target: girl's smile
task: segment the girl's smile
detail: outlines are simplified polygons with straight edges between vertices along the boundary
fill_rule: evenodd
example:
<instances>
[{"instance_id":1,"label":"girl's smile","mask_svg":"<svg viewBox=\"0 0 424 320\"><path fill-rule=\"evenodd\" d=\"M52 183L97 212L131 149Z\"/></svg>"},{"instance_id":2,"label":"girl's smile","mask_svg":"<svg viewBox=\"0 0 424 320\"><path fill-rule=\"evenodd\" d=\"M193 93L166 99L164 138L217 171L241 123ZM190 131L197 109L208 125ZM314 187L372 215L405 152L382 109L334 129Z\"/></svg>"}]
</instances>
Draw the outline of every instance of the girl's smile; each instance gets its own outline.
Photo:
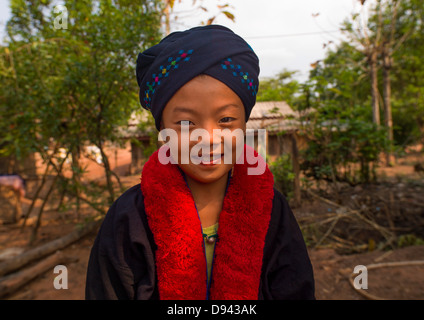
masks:
<instances>
[{"instance_id":1,"label":"girl's smile","mask_svg":"<svg viewBox=\"0 0 424 320\"><path fill-rule=\"evenodd\" d=\"M188 82L176 92L167 104L162 113L162 128L173 129L178 137L178 145L174 146L178 153L177 163L187 176L202 183L212 183L224 177L235 164L244 143L244 134L246 130L245 113L243 103L237 94L221 81L206 75L201 75ZM198 146L200 140L203 145L207 144L206 152ZM226 134L231 134L229 138L225 139ZM223 156L228 153L228 157Z\"/></svg>"}]
</instances>

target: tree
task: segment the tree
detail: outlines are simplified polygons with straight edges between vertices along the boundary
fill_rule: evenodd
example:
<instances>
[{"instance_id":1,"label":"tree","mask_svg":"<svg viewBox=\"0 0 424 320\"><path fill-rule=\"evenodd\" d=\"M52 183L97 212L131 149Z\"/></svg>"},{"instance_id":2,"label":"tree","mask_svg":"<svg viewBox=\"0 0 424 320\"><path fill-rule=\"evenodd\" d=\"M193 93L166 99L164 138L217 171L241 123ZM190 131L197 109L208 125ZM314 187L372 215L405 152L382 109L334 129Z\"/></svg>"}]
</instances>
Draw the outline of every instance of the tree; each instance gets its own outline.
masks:
<instances>
[{"instance_id":1,"label":"tree","mask_svg":"<svg viewBox=\"0 0 424 320\"><path fill-rule=\"evenodd\" d=\"M58 153L59 148L64 148L75 160L85 144L93 144L100 148L107 184L109 206L115 199L112 177L114 176L104 149L105 142L119 142L119 127L126 124L131 112L139 107L137 84L135 80L135 61L139 52L160 41L160 21L162 9L159 1L145 0L136 2L103 0L64 1L67 14L67 29L55 28L58 16L52 1L11 0L12 17L7 24L8 42L1 52L0 73L2 84L0 91L0 125L2 132L0 139L0 155L14 154L21 158L32 152L39 152L47 164L45 175L54 173L58 176L57 182L66 180ZM74 195L87 187L78 183L78 177L85 172L75 161L72 165L73 179L70 190ZM99 202L99 193L91 202L95 207Z\"/></svg>"},{"instance_id":2,"label":"tree","mask_svg":"<svg viewBox=\"0 0 424 320\"><path fill-rule=\"evenodd\" d=\"M420 141L424 144L424 66L422 63L422 57L424 54L424 2L417 0L402 0L399 5L396 22L394 25L394 36L395 42L404 37L402 44L398 46L392 53L393 57L390 77L393 89L391 97L392 99L394 126L393 134L395 143L403 146Z\"/></svg>"},{"instance_id":3,"label":"tree","mask_svg":"<svg viewBox=\"0 0 424 320\"><path fill-rule=\"evenodd\" d=\"M378 0L375 5L371 5L369 12L370 17L368 19L359 19L360 16L365 14L351 16L353 21L365 20L367 21L356 30L352 27L352 23L346 22L345 25L347 28L350 38L356 41L360 46L362 51L367 58L370 75L372 91L373 119L375 123L380 124L379 106L378 101L380 97L378 87L378 68L380 64L382 68L383 86L384 122L387 132L389 146L386 156L386 165L391 165L393 161L393 122L392 118L391 87L391 72L393 65L393 55L399 48L410 34L410 30L403 29L403 34L396 26L400 17L398 14L401 3L405 3L410 0Z\"/></svg>"},{"instance_id":4,"label":"tree","mask_svg":"<svg viewBox=\"0 0 424 320\"><path fill-rule=\"evenodd\" d=\"M390 145L387 153L386 154L386 164L391 165L393 161L392 157L393 141L393 128L391 94L392 96L391 83L391 71L393 67L393 55L410 35L412 29L408 29L403 32L401 30L397 30L396 25L400 17L398 15L400 6L403 1L393 0L382 2L378 9L378 15L383 17L379 19L373 17L369 20L377 20L377 28L381 30L382 43L381 44L381 58L380 58L383 71L383 91L384 113L385 124L387 132L388 141Z\"/></svg>"},{"instance_id":5,"label":"tree","mask_svg":"<svg viewBox=\"0 0 424 320\"><path fill-rule=\"evenodd\" d=\"M368 22L365 16L365 1L360 1L363 8L362 13L353 13L350 20L345 20L343 24L348 37L366 57L368 66L369 77L371 86L372 108L373 122L378 125L380 125L380 110L379 101L378 78L378 58L381 48L381 23L382 19L381 0L377 0L377 28L374 33L369 34Z\"/></svg>"},{"instance_id":6,"label":"tree","mask_svg":"<svg viewBox=\"0 0 424 320\"><path fill-rule=\"evenodd\" d=\"M367 62L362 53L348 42L342 42L334 49L328 49L324 59L315 63L308 80L302 87L306 89L298 99L303 103L307 102L307 106L313 109L314 113L308 115L300 134L305 135L309 141L307 148L302 152L303 162L301 166L306 175L319 180L324 179L334 182L343 181L353 185L372 181L376 178L374 170L377 164L379 153L385 150L386 143L382 131L372 120L372 110L368 107L370 103L370 82L368 81ZM301 109L305 109L305 106L301 105ZM301 97L307 95L307 99Z\"/></svg>"},{"instance_id":7,"label":"tree","mask_svg":"<svg viewBox=\"0 0 424 320\"><path fill-rule=\"evenodd\" d=\"M300 89L300 85L298 81L292 78L298 71L291 71L284 69L274 77L270 78L261 79L257 97L257 101L286 101L293 108L297 103L296 98L297 94Z\"/></svg>"}]
</instances>

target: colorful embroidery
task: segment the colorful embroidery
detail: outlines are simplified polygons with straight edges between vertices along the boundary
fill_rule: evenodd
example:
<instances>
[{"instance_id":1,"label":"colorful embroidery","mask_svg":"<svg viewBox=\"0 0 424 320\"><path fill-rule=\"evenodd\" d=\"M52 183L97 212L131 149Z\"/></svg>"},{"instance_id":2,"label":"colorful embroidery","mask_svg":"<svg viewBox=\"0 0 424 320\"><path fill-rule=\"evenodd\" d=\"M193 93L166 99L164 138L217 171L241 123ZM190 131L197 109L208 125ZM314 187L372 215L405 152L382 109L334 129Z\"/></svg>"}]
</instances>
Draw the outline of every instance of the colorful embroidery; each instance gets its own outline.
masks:
<instances>
[{"instance_id":1,"label":"colorful embroidery","mask_svg":"<svg viewBox=\"0 0 424 320\"><path fill-rule=\"evenodd\" d=\"M256 95L257 93L257 85L254 85L254 80L249 78L249 76L248 72L242 72L241 69L242 69L240 65L233 64L232 62L233 62L231 58L227 58L226 60L222 61L221 65L224 70L233 70L232 74L236 77L241 77L241 81L243 84L247 83L247 88L252 91L252 95Z\"/></svg>"},{"instance_id":2,"label":"colorful embroidery","mask_svg":"<svg viewBox=\"0 0 424 320\"><path fill-rule=\"evenodd\" d=\"M157 74L152 74L152 81L147 82L146 85L149 88L145 92L144 102L147 109L151 110L151 103L153 95L155 94L156 88L158 86L161 84L161 80L169 76L170 71L178 69L180 62L186 62L190 60L190 56L193 52L193 50L189 50L185 52L184 50L180 50L177 57L169 57L166 65L161 65Z\"/></svg>"}]
</instances>

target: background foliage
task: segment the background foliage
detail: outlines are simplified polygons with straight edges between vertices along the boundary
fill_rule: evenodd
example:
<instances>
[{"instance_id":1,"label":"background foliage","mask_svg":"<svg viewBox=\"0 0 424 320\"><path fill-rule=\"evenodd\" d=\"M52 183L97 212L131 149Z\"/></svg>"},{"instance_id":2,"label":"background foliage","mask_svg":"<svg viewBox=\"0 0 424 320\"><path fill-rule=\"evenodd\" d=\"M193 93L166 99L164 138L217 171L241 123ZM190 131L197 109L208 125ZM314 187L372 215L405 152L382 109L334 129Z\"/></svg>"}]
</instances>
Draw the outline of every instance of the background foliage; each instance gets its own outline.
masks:
<instances>
[{"instance_id":1,"label":"background foliage","mask_svg":"<svg viewBox=\"0 0 424 320\"><path fill-rule=\"evenodd\" d=\"M161 37L162 2L154 0L130 1L95 0L63 1L67 15L63 16L63 11L55 12L55 2L47 0L10 0L11 17L6 26L7 36L5 47L0 48L0 133L0 156L14 156L19 160L34 152L40 153L46 165L43 178L34 198L35 202L49 175L55 177L43 201L47 203L50 193L57 187L73 194L77 207L82 200L101 211L102 205L107 207L115 200L114 179L120 180L110 168L109 160L105 152L105 143L120 143L119 126L126 125L132 112L139 108L137 84L135 77L135 63L138 53L158 42ZM94 145L100 150L102 163L105 169L106 189L90 184L84 184L80 181L84 171L78 160L86 145ZM63 170L66 157L72 158L72 177L65 176ZM107 202L103 203L102 191L106 191ZM64 26L63 19L67 21L66 28L57 28L57 24ZM37 230L43 210L39 211ZM65 149L65 156L59 153Z\"/></svg>"},{"instance_id":2,"label":"background foliage","mask_svg":"<svg viewBox=\"0 0 424 320\"><path fill-rule=\"evenodd\" d=\"M382 164L381 155L390 152L400 156L408 146L424 142L424 65L420 62L424 54L424 2L416 0L382 0L369 7L367 25L359 25L359 21L364 21L362 14L354 14L345 20L341 28L349 40L327 46L327 52L324 59L314 62L307 80L301 83L294 78L296 71L284 70L274 78L263 81L260 86L258 99L262 101L285 100L296 110L307 110L302 119L303 125L299 133L308 139L308 145L302 154L302 170L307 176L332 181L345 181L352 185L376 181L375 168ZM393 121L393 142L389 139L387 123L373 123L373 105L371 89L369 50L374 50L377 58L377 83L380 119L385 118L386 102L383 98L386 87L384 76L384 49L389 50L392 58L389 79L391 87L391 113Z\"/></svg>"}]
</instances>

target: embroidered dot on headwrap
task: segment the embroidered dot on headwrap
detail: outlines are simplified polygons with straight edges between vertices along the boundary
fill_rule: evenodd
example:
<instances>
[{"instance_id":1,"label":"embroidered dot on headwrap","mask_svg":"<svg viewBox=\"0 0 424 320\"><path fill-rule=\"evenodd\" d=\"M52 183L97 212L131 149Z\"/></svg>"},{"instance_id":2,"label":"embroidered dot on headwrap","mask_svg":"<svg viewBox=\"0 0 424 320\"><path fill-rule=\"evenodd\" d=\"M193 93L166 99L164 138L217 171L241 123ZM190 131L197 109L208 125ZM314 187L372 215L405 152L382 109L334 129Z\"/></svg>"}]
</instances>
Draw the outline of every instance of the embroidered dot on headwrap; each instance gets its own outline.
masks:
<instances>
[{"instance_id":1,"label":"embroidered dot on headwrap","mask_svg":"<svg viewBox=\"0 0 424 320\"><path fill-rule=\"evenodd\" d=\"M224 83L239 96L244 105L246 118L246 123L256 100L256 96L258 88L259 62L258 58L248 43L228 28L216 24L202 27L197 27L181 32L174 32L164 38L161 42L139 54L137 59L136 74L139 87L139 96L141 105L146 109L151 111L155 121L156 128L160 130L161 115L164 108L172 96L186 83L201 74L207 74Z\"/></svg>"}]
</instances>

